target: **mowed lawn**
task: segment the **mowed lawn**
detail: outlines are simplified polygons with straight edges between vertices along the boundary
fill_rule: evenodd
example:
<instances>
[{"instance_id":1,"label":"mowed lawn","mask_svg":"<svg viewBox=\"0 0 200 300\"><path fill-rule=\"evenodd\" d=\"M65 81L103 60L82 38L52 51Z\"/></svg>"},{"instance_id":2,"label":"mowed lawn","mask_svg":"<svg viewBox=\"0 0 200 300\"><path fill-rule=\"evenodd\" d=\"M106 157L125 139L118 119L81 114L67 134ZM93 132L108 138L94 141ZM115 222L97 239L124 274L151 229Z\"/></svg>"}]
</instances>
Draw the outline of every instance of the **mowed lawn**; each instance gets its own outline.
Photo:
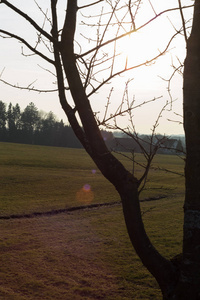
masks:
<instances>
[{"instance_id":1,"label":"mowed lawn","mask_svg":"<svg viewBox=\"0 0 200 300\"><path fill-rule=\"evenodd\" d=\"M155 281L141 264L130 243L124 223L122 210L120 204L92 209L88 209L48 216L40 216L32 218L11 219L5 220L0 218L0 299L111 299L162 299ZM84 150L13 144L5 143L0 143L0 217L30 214L36 212L44 212L96 203L115 202L120 200L115 190L104 178ZM181 252L182 224L182 210L184 195L184 177L161 170L156 170L157 167L169 170L183 174L184 161L176 156L158 155L155 159L154 168L150 173L149 180L141 196L141 200L162 196L159 200L141 202L144 222L148 233L153 243L162 254L170 258ZM132 171L132 162L120 157L128 169ZM143 170L135 165L135 176L141 176ZM139 162L143 162L141 155L137 155Z\"/></svg>"},{"instance_id":2,"label":"mowed lawn","mask_svg":"<svg viewBox=\"0 0 200 300\"><path fill-rule=\"evenodd\" d=\"M96 202L116 201L118 197L111 185L103 178L90 158L83 149L71 149L51 147L0 143L0 169L1 167L0 180L1 189L0 198L0 215L11 214L21 214L36 211L45 211L60 208L65 208L73 206L88 204L91 202ZM82 188L86 185L91 187L87 194L85 198Z\"/></svg>"}]
</instances>

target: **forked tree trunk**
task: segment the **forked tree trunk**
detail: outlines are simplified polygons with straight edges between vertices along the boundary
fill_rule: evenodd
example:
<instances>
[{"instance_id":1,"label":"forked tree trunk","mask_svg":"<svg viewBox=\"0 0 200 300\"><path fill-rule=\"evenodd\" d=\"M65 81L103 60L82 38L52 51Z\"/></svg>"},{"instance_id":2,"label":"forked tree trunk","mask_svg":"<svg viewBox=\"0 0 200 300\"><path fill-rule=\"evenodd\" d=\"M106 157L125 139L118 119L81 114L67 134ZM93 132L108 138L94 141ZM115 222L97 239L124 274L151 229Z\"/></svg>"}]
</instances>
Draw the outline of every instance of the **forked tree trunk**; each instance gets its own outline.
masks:
<instances>
[{"instance_id":1,"label":"forked tree trunk","mask_svg":"<svg viewBox=\"0 0 200 300\"><path fill-rule=\"evenodd\" d=\"M187 149L186 176L186 190L185 209L184 232L183 259L181 264L175 265L160 255L151 243L145 231L142 220L141 215L138 193L138 180L126 170L122 165L108 150L102 138L80 77L76 64L76 60L73 47L76 22L77 5L76 0L68 0L66 17L63 29L61 42L57 48L58 43L55 44L55 63L57 71L58 83L61 83L59 89L60 100L75 133L104 176L114 185L121 198L125 220L130 239L136 251L144 265L152 274L158 282L163 294L163 299L168 300L198 300L200 293L200 202L199 204L200 192L197 187L200 187L200 77L200 59L199 34L200 26L199 22L200 16L199 10L200 0L197 0L195 4L195 14L192 34L188 42L188 52L185 64L184 83L184 93L185 125ZM62 82L63 78L59 74L61 67L60 57L62 59L62 63L75 106L73 111L68 104L64 94L64 88ZM83 128L79 126L75 116L75 111L78 112ZM54 12L56 7L57 2L52 0L52 5ZM55 38L56 40L56 17L54 19Z\"/></svg>"},{"instance_id":2,"label":"forked tree trunk","mask_svg":"<svg viewBox=\"0 0 200 300\"><path fill-rule=\"evenodd\" d=\"M151 272L158 282L163 294L169 295L174 287L177 277L177 273L172 263L160 255L152 245L145 231L141 216L138 193L138 182L136 178L126 170L123 166L110 152L107 148L98 127L88 99L85 93L76 64L73 46L76 21L77 6L75 0L68 0L67 12L62 34L62 39L60 47L60 52L64 69L72 96L84 130L83 130L85 138L83 145L102 173L114 186L119 193L122 200L124 215L127 228L131 241L137 253L146 267ZM75 134L79 137L78 127L74 128Z\"/></svg>"}]
</instances>

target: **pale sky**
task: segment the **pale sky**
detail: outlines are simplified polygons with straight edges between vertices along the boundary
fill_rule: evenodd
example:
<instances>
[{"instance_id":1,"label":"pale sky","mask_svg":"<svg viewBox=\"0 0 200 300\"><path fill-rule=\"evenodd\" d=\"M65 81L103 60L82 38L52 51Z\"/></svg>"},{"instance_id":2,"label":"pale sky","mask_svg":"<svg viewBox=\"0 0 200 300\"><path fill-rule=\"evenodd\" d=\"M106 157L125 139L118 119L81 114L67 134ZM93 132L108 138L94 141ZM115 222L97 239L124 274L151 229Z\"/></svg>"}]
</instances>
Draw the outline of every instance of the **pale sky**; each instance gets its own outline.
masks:
<instances>
[{"instance_id":1,"label":"pale sky","mask_svg":"<svg viewBox=\"0 0 200 300\"><path fill-rule=\"evenodd\" d=\"M166 102L170 100L167 90L167 82L161 79L160 77L167 79L171 76L173 69L169 66L173 63L177 68L179 65L178 59L183 63L185 55L185 45L183 37L178 36L170 46L170 51L153 64L141 68L137 68L124 74L116 79L97 93L91 97L91 102L95 112L102 112L98 115L102 118L104 114L107 98L112 87L114 89L108 114L114 113L121 102L125 84L128 79L133 78L129 85L129 100L135 99L135 106L142 102L151 100L155 97L162 97L155 101L140 108L135 109L133 113L133 119L136 126L136 130L141 133L149 133L161 109ZM170 38L175 32L181 28L181 20L180 13L176 12L171 12L162 16L142 30L135 33L117 44L118 51L123 53L117 64L118 68L124 65L128 56L128 67L150 59L164 49ZM32 56L26 57L21 55L21 51L22 44L13 39L5 39L1 38L0 57L0 74L3 70L2 79L21 86L27 86L36 80L33 87L43 89L56 89L56 79L47 69L52 72L55 70L38 56ZM0 100L8 104L10 101L14 106L17 102L23 110L30 102L34 102L37 108L47 112L52 111L60 119L67 123L66 118L60 106L57 92L49 93L39 93L26 91L12 88L0 82L1 93ZM177 99L173 104L173 112L166 111L162 114L157 131L158 133L173 134L183 134L182 126L175 122L170 122L166 119L181 121L174 113L182 114L182 76L177 74L174 78L171 85L171 93L173 100ZM26 39L34 46L37 39L37 35L23 19L19 17L3 4L0 4L0 28L22 36ZM178 0L151 0L155 11L154 12L148 0L144 1L144 7L138 14L138 21L136 18L136 27L141 25L164 9L178 6ZM9 2L14 4L33 18L42 26L44 18L42 14L37 7L33 0L17 0ZM77 41L81 44L83 49L89 49L91 46L84 38L80 36L80 32L93 38L95 35L96 28L85 27L77 25ZM60 24L62 24L65 8L64 0L59 1ZM38 4L46 11L50 1L38 0ZM128 122L126 117L120 117L118 121L118 125L126 127ZM90 14L97 14L101 9L101 5L97 5L90 10ZM184 10L186 20L192 17L192 9ZM194 1L186 0L181 3L189 6ZM79 6L85 5L90 0L81 0ZM30 53L24 45L23 50L25 54ZM112 37L114 33L110 30L107 38ZM87 15L87 9L83 9L82 14ZM87 18L88 22L93 23L92 18ZM44 29L49 30L48 25ZM105 4L104 10L108 9ZM83 19L79 17L80 23Z\"/></svg>"}]
</instances>

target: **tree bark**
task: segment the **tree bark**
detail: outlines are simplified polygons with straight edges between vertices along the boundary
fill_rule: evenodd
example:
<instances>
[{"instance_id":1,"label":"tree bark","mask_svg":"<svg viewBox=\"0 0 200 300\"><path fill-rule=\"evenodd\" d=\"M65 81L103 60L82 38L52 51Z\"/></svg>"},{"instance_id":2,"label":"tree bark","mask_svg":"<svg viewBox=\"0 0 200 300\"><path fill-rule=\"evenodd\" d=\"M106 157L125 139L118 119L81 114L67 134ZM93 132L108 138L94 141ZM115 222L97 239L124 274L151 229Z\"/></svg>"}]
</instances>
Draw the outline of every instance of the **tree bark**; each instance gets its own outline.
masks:
<instances>
[{"instance_id":1,"label":"tree bark","mask_svg":"<svg viewBox=\"0 0 200 300\"><path fill-rule=\"evenodd\" d=\"M177 290L177 299L185 300L186 299L195 300L200 299L200 1L196 0L195 3L192 31L187 43L187 54L184 69L184 84L183 88L184 104L184 125L186 140L186 153L185 180L186 189L184 209L184 226L183 249L183 259L181 267L180 279L179 286Z\"/></svg>"}]
</instances>

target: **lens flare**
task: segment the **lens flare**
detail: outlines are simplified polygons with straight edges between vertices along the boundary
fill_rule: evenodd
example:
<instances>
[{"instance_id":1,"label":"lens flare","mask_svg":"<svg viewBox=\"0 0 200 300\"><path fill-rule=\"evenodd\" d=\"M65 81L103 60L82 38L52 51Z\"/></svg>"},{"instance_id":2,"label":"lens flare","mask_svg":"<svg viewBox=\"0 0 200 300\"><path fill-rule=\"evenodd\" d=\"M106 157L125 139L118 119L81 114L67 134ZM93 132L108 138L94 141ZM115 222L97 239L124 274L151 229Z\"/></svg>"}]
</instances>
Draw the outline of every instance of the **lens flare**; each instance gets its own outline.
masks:
<instances>
[{"instance_id":1,"label":"lens flare","mask_svg":"<svg viewBox=\"0 0 200 300\"><path fill-rule=\"evenodd\" d=\"M89 184L85 184L83 187L83 190L87 192L91 190L91 186Z\"/></svg>"},{"instance_id":2,"label":"lens flare","mask_svg":"<svg viewBox=\"0 0 200 300\"><path fill-rule=\"evenodd\" d=\"M94 197L94 194L92 190L91 191L91 186L89 184L85 184L76 194L76 200L80 202L85 204L89 204L93 201Z\"/></svg>"}]
</instances>

